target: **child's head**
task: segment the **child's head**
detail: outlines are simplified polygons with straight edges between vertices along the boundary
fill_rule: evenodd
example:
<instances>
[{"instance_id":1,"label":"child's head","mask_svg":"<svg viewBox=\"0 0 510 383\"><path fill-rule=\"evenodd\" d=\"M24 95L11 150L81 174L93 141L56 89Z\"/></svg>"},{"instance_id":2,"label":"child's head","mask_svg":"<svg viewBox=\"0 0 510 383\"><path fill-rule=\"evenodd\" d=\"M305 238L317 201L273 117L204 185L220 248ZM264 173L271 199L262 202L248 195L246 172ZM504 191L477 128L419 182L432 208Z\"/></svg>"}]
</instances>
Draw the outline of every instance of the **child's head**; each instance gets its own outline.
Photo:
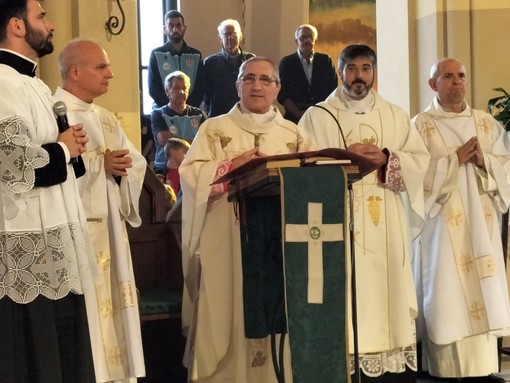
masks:
<instances>
[{"instance_id":1,"label":"child's head","mask_svg":"<svg viewBox=\"0 0 510 383\"><path fill-rule=\"evenodd\" d=\"M166 145L165 143L164 152L166 157L169 161L172 160L176 166L179 166L182 162L190 146L190 144L186 140L179 138L173 137L168 139Z\"/></svg>"}]
</instances>

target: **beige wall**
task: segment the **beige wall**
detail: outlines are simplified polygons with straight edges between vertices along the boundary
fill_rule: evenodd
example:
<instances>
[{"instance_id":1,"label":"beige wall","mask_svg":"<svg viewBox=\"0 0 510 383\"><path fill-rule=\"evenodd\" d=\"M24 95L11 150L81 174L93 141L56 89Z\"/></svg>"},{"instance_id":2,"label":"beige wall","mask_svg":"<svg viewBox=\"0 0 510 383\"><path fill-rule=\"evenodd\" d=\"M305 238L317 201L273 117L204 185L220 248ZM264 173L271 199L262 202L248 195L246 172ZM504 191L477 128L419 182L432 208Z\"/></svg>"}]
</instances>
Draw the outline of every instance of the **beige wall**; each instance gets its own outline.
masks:
<instances>
[{"instance_id":1,"label":"beige wall","mask_svg":"<svg viewBox=\"0 0 510 383\"><path fill-rule=\"evenodd\" d=\"M379 79L388 79L387 83L378 88L382 95L405 108L409 105L408 111L413 115L424 109L430 102L434 94L427 85L430 68L434 62L443 57L454 57L460 59L466 66L468 80L466 98L473 107L486 110L487 102L490 98L500 95L491 89L498 86L510 90L510 76L504 67L510 58L510 52L503 48L506 23L510 16L510 3L506 0L485 1L481 0L417 0L410 2L399 0L387 0L393 2L393 7L378 7L377 31L378 35L378 56L383 58L379 66ZM389 18L396 13L400 15L399 22L395 22L390 26L382 21ZM402 42L396 43L399 36L409 36L408 47L402 46ZM392 65L402 69L403 82L399 78ZM408 82L410 87L404 86ZM394 86L395 83L403 86ZM409 63L409 68L404 67Z\"/></svg>"},{"instance_id":2,"label":"beige wall","mask_svg":"<svg viewBox=\"0 0 510 383\"><path fill-rule=\"evenodd\" d=\"M308 2L299 0L225 0L219 1L187 0L181 2L181 10L185 17L188 28L186 35L186 40L188 44L200 50L204 57L208 56L219 51L221 47L217 31L217 25L225 19L235 19L239 21L243 30L244 38L242 45L244 50L270 57L277 61L283 56L291 53L295 48L294 37L294 29L308 19Z\"/></svg>"},{"instance_id":3,"label":"beige wall","mask_svg":"<svg viewBox=\"0 0 510 383\"><path fill-rule=\"evenodd\" d=\"M41 60L40 71L41 76L53 91L60 83L57 60L60 51L72 38L87 38L99 42L107 52L111 62L111 67L115 77L110 83L110 88L108 93L97 99L97 103L116 114L128 136L135 146L140 147L141 136L140 131L140 104L138 70L137 5L136 0L125 0L121 1L126 17L126 23L123 32L118 36L110 36L105 29L105 24L111 14L120 17L120 13L114 1L108 0L52 0L42 3L50 19L56 26L54 43L55 47L55 52Z\"/></svg>"}]
</instances>

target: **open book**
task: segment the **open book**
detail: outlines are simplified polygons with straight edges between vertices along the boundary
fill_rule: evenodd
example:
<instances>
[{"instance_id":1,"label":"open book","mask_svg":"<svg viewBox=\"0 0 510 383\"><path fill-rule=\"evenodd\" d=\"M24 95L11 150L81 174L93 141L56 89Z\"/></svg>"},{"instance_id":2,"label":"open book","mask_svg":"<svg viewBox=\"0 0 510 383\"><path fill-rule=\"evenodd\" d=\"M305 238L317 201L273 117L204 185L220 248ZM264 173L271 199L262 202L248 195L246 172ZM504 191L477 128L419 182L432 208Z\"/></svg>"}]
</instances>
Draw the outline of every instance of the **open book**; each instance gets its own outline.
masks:
<instances>
[{"instance_id":1,"label":"open book","mask_svg":"<svg viewBox=\"0 0 510 383\"><path fill-rule=\"evenodd\" d=\"M218 183L229 182L249 172L259 172L268 169L274 169L284 167L315 166L316 165L334 165L355 166L361 177L371 172L377 168L377 164L361 156L343 149L333 148L327 148L316 151L302 152L261 157L254 158L239 167L232 170L216 180L214 183Z\"/></svg>"}]
</instances>

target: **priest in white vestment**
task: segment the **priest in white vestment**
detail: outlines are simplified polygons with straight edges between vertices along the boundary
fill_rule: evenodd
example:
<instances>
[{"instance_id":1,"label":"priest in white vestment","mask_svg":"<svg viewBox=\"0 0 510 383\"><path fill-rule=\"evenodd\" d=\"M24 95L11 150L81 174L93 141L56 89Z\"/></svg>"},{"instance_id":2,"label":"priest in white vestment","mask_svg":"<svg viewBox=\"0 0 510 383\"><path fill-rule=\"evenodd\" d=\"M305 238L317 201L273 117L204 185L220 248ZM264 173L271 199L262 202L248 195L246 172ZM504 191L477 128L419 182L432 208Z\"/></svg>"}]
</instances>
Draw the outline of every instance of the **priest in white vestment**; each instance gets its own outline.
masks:
<instances>
[{"instance_id":1,"label":"priest in white vestment","mask_svg":"<svg viewBox=\"0 0 510 383\"><path fill-rule=\"evenodd\" d=\"M510 327L510 312L500 230L500 215L509 209L510 197L509 175L506 170L510 159L510 144L507 133L495 119L486 112L471 109L465 100L466 68L457 59L442 59L432 67L429 85L438 94L427 109L414 118L414 123L421 134L431 154L431 162L425 178L426 224L421 239L421 258L416 259L415 269L417 289L420 300L420 335L423 346L423 366L431 375L441 377L480 377L477 381L483 382L482 377L498 371L497 335L507 334Z\"/></svg>"},{"instance_id":2,"label":"priest in white vestment","mask_svg":"<svg viewBox=\"0 0 510 383\"><path fill-rule=\"evenodd\" d=\"M137 228L141 223L138 204L147 165L146 160L128 139L116 117L111 112L93 103L94 99L107 92L109 81L113 76L107 54L97 43L85 40L76 40L68 44L59 55L59 63L63 84L53 96L67 105L68 117L71 123L81 122L87 131L90 139L87 150L83 155L86 173L79 181L79 188L87 218L89 231L102 277L102 283L96 285L95 291L85 295L97 382L135 382L137 377L145 377L145 372L137 297L130 250L125 223Z\"/></svg>"},{"instance_id":3,"label":"priest in white vestment","mask_svg":"<svg viewBox=\"0 0 510 383\"><path fill-rule=\"evenodd\" d=\"M376 68L376 53L366 45L352 45L345 48L339 58L339 73L343 83L325 101L307 110L299 122L299 126L312 135L320 148L332 147L346 149L361 155L379 164L379 168L353 184L354 237L355 245L357 307L357 320L360 374L362 382L390 381L407 383L415 380L416 362L415 320L417 316L417 303L412 274L412 239L416 237L423 225L423 197L422 182L429 160L429 156L421 138L412 126L409 116L400 108L384 100L372 89ZM353 365L354 343L351 324L350 345L351 369Z\"/></svg>"},{"instance_id":4,"label":"priest in white vestment","mask_svg":"<svg viewBox=\"0 0 510 383\"><path fill-rule=\"evenodd\" d=\"M180 168L183 203L182 232L183 268L185 280L185 289L183 299L183 326L188 339L185 362L188 368L190 381L216 383L268 383L277 382L271 358L269 337L261 339L246 339L244 331L243 298L240 231L233 204L228 202L225 184L210 186L213 181L229 170L239 166L251 158L266 155L291 153L316 149L313 144L294 123L284 119L273 103L280 88L278 69L271 61L263 57L257 57L246 61L241 67L236 84L240 100L228 114L209 119L202 124ZM287 359L286 372L290 371ZM284 355L289 356L288 347Z\"/></svg>"},{"instance_id":5,"label":"priest in white vestment","mask_svg":"<svg viewBox=\"0 0 510 383\"><path fill-rule=\"evenodd\" d=\"M64 382L91 383L95 380L83 292L93 290L97 268L85 227L86 221L79 194L76 179L84 173L83 163L78 156L86 150L87 137L82 125L74 125L63 131L59 130L52 108L54 103L49 87L35 75L39 58L53 52L53 38L55 27L38 1L34 0L16 1L1 0L0 5L0 276L0 382L5 383L32 382Z\"/></svg>"}]
</instances>

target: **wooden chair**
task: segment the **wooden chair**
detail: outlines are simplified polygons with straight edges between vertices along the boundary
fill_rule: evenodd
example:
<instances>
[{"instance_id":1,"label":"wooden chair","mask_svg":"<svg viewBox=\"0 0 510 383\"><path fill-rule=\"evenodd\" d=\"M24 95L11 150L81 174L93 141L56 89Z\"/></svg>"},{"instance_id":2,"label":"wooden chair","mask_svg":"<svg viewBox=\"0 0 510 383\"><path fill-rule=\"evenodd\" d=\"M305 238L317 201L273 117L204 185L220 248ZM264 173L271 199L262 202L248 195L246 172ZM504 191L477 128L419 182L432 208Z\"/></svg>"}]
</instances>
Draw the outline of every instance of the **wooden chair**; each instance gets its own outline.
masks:
<instances>
[{"instance_id":1,"label":"wooden chair","mask_svg":"<svg viewBox=\"0 0 510 383\"><path fill-rule=\"evenodd\" d=\"M182 273L180 234L180 217L172 222L165 222L168 213L171 209L171 197L152 169L148 166L140 199L140 213L142 220L142 225L136 229L128 225L128 233L137 288L139 292L139 300L140 314L142 322L172 318L180 318L183 280Z\"/></svg>"}]
</instances>

